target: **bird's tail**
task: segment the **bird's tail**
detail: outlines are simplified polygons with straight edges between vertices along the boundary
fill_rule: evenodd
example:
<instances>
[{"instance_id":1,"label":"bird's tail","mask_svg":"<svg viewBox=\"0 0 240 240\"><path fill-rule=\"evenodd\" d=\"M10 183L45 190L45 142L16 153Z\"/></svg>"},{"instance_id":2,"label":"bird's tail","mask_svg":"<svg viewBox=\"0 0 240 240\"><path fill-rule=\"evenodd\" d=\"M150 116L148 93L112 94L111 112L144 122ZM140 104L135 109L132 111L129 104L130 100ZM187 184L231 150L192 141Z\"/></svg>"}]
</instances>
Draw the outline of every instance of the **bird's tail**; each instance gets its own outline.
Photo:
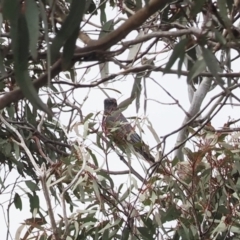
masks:
<instances>
[{"instance_id":1,"label":"bird's tail","mask_svg":"<svg viewBox=\"0 0 240 240\"><path fill-rule=\"evenodd\" d=\"M146 161L152 165L154 162L155 164L155 159L150 152L149 148L148 144L147 146L144 142L136 144L134 146L135 151L139 153Z\"/></svg>"},{"instance_id":2,"label":"bird's tail","mask_svg":"<svg viewBox=\"0 0 240 240\"><path fill-rule=\"evenodd\" d=\"M147 161L151 164L155 163L155 159L151 154L149 150L149 147L148 146L144 144L139 150L138 148L138 152L143 156L146 161Z\"/></svg>"}]
</instances>

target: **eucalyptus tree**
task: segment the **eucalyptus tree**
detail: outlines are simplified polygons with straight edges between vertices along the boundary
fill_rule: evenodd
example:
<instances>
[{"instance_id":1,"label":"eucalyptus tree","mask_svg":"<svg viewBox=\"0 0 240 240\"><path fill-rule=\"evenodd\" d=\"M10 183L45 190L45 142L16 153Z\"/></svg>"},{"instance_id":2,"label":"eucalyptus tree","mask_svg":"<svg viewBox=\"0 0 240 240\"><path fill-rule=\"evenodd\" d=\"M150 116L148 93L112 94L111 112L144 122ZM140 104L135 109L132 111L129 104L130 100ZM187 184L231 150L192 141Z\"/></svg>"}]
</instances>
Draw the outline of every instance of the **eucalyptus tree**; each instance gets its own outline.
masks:
<instances>
[{"instance_id":1,"label":"eucalyptus tree","mask_svg":"<svg viewBox=\"0 0 240 240\"><path fill-rule=\"evenodd\" d=\"M239 105L238 89L240 73L236 66L239 56L240 36L239 19L240 1L226 0L174 0L80 0L2 0L0 16L1 31L0 68L0 122L0 160L1 174L0 183L2 213L4 217L1 225L8 239L195 239L239 239L239 159L237 119L229 119L221 130L210 124L229 103L235 110ZM149 118L148 125L156 143L152 150L156 163L150 166L144 164L141 174L134 168L135 162L128 159L139 157L129 145L124 150L114 145L100 126L101 108L95 111L84 107L89 100L93 103L104 100L88 93L93 90L109 97L120 90L111 87L113 83L123 83L128 76L133 76L133 81L128 83L124 99L119 105L120 112L135 104L136 112L143 110L145 114L148 108L150 83L167 94L179 108L184 111L185 116L178 128L162 136ZM174 96L162 86L162 75L175 76L183 80L183 88L187 88L190 107L182 106ZM108 166L109 157L126 165L126 170L114 169ZM172 134L178 135L169 152L164 145ZM22 222L16 225L14 218L16 210L21 212ZM141 133L142 119L136 118L132 122ZM116 184L115 175L121 176L121 181ZM96 76L89 74L92 69L97 70ZM27 211L32 217L24 218ZM160 107L154 110L160 114ZM71 133L75 136L73 141L70 137ZM211 98L206 100L213 91Z\"/></svg>"}]
</instances>

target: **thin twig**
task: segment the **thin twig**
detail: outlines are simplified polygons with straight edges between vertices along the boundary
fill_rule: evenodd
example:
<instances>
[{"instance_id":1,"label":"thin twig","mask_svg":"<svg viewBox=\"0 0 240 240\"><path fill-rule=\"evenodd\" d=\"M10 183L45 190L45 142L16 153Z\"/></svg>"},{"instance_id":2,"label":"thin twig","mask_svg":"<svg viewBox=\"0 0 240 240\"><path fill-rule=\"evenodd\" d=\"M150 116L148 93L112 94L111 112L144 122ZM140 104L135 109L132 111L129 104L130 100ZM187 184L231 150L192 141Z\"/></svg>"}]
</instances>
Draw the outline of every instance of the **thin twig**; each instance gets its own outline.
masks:
<instances>
[{"instance_id":1,"label":"thin twig","mask_svg":"<svg viewBox=\"0 0 240 240\"><path fill-rule=\"evenodd\" d=\"M38 175L42 174L41 173L40 167L38 165L35 161L30 151L26 145L23 139L23 138L16 128L15 128L6 121L2 115L2 113L0 113L0 120L11 130L16 134L20 141L21 142L16 141L15 139L11 138L14 143L15 143L24 149L34 168L37 174Z\"/></svg>"},{"instance_id":2,"label":"thin twig","mask_svg":"<svg viewBox=\"0 0 240 240\"><path fill-rule=\"evenodd\" d=\"M49 172L49 169L47 172L45 165L46 164L43 164L41 170L42 173L41 174L40 178L42 186L42 188L46 202L48 210L48 215L50 219L52 231L55 238L55 240L57 240L59 239L59 235L58 230L57 228L55 219L52 206L49 192L49 188L46 183L47 181L47 176Z\"/></svg>"},{"instance_id":3,"label":"thin twig","mask_svg":"<svg viewBox=\"0 0 240 240\"><path fill-rule=\"evenodd\" d=\"M62 205L63 209L63 214L65 225L65 230L62 239L66 239L67 236L69 231L69 226L67 214L66 210L65 197L65 193L74 185L78 182L81 175L84 170L85 170L87 162L86 156L83 154L82 154L84 151L83 147L82 147L80 142L79 141L77 148L77 154L80 159L81 157L82 163L83 161L81 169L79 171L71 182L71 183L66 186L63 190L61 196Z\"/></svg>"}]
</instances>

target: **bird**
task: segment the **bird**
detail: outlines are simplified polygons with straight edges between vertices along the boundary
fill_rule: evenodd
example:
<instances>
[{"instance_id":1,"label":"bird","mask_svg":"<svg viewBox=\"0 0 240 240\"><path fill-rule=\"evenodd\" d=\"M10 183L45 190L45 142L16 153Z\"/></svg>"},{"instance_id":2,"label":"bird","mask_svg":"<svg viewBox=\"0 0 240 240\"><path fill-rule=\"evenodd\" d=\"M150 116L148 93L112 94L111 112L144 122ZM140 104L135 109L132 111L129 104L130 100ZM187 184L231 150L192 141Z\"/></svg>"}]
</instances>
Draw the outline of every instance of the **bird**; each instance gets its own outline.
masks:
<instances>
[{"instance_id":1,"label":"bird","mask_svg":"<svg viewBox=\"0 0 240 240\"><path fill-rule=\"evenodd\" d=\"M131 145L137 153L139 153L147 162L151 164L155 163L155 158L151 154L149 150L149 146L144 143L140 136L136 133L134 129L128 121L124 116L121 111L118 107L117 102L115 98L108 98L104 100L104 112L102 122L102 127L103 131L109 139L115 143L117 147L126 152L125 149Z\"/></svg>"}]
</instances>

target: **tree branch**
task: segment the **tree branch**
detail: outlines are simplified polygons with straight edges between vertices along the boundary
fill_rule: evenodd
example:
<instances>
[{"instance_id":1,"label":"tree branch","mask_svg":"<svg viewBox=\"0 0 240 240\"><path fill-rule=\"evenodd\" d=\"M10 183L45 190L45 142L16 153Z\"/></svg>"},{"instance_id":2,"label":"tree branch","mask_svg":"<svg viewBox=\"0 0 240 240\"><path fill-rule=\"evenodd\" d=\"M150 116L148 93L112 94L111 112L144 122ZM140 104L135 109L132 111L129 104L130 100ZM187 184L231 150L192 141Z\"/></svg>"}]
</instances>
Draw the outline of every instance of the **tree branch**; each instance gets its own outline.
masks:
<instances>
[{"instance_id":1,"label":"tree branch","mask_svg":"<svg viewBox=\"0 0 240 240\"><path fill-rule=\"evenodd\" d=\"M90 53L99 50L103 51L109 48L120 41L125 37L132 31L136 29L143 23L153 14L164 7L170 1L166 0L152 0L138 11L126 21L118 28L107 35L98 40L90 40L89 45L83 48L77 48L76 53ZM24 98L22 91L18 88L6 94L0 98L0 109L4 108L10 104ZM60 57L53 65L50 70L51 74L51 78L53 78L57 75L64 70L61 65L62 61ZM32 82L37 90L47 84L48 76L47 71L36 80ZM72 65L80 59L78 58L74 58Z\"/></svg>"}]
</instances>

